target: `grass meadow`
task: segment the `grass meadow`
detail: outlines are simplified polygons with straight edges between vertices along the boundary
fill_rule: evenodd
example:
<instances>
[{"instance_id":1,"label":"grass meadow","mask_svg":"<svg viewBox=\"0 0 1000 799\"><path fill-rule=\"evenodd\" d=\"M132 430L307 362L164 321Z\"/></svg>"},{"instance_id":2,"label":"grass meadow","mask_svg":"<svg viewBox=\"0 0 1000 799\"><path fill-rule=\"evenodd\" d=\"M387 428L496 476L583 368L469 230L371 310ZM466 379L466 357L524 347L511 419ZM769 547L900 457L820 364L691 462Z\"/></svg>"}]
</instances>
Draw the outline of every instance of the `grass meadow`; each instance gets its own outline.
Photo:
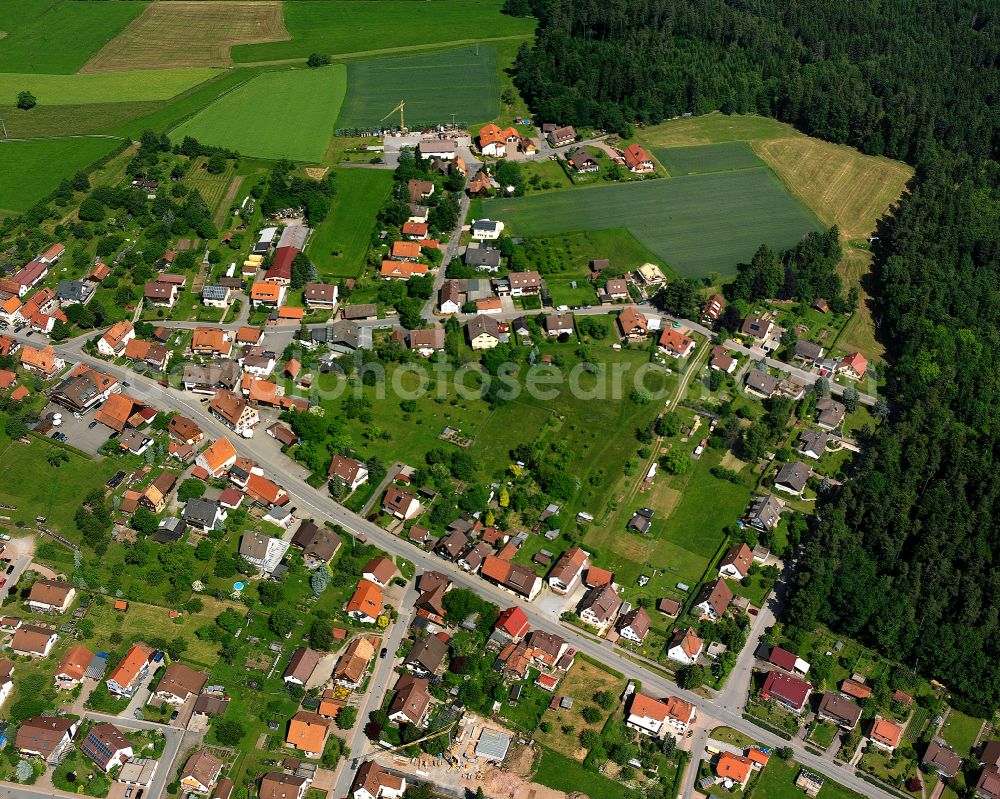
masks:
<instances>
[{"instance_id":1,"label":"grass meadow","mask_svg":"<svg viewBox=\"0 0 1000 799\"><path fill-rule=\"evenodd\" d=\"M262 74L222 96L171 131L169 136L176 142L190 135L204 143L228 147L246 155L273 159L286 158L299 161L318 162L322 160L344 97L346 70L342 64L313 70L292 70Z\"/></svg>"},{"instance_id":2,"label":"grass meadow","mask_svg":"<svg viewBox=\"0 0 1000 799\"><path fill-rule=\"evenodd\" d=\"M535 21L500 14L502 0L485 0L471 4L462 0L436 0L432 3L416 3L411 0L380 0L376 6L366 0L310 0L310 2L288 2L283 4L285 28L291 36L291 40L235 46L231 56L238 63L305 58L314 51L333 55L370 53L451 43L473 43L477 37L528 36L534 31Z\"/></svg>"},{"instance_id":3,"label":"grass meadow","mask_svg":"<svg viewBox=\"0 0 1000 799\"><path fill-rule=\"evenodd\" d=\"M589 188L509 199L492 200L482 203L483 215L508 222L512 235L537 236L587 229L628 228L639 241L665 261L678 275L698 279L716 272L726 275L735 274L737 262L747 261L762 242L779 251L793 245L805 234L820 227L818 220L790 194L770 170L759 168Z\"/></svg>"},{"instance_id":4,"label":"grass meadow","mask_svg":"<svg viewBox=\"0 0 1000 799\"><path fill-rule=\"evenodd\" d=\"M57 74L29 75L14 73L0 73L0 97L15 97L19 91L29 90L36 96L39 106L86 104L95 103L127 103L140 101L169 99L215 76L218 70L205 68L179 68L171 69L64 75Z\"/></svg>"},{"instance_id":5,"label":"grass meadow","mask_svg":"<svg viewBox=\"0 0 1000 799\"><path fill-rule=\"evenodd\" d=\"M41 73L55 73L70 74L80 69L89 58L140 14L148 4L132 0L0 0L0 29L7 34L0 39L0 72Z\"/></svg>"},{"instance_id":6,"label":"grass meadow","mask_svg":"<svg viewBox=\"0 0 1000 799\"><path fill-rule=\"evenodd\" d=\"M0 174L3 178L0 182L0 210L17 212L25 210L57 187L62 177L71 177L76 171L86 168L119 145L117 140L105 138L75 138L54 140L0 143Z\"/></svg>"},{"instance_id":7,"label":"grass meadow","mask_svg":"<svg viewBox=\"0 0 1000 799\"><path fill-rule=\"evenodd\" d=\"M321 278L357 278L363 269L372 234L375 215L392 189L393 181L392 173L385 169L336 169L336 191L331 211L323 222L318 225L308 244L307 252L315 264Z\"/></svg>"},{"instance_id":8,"label":"grass meadow","mask_svg":"<svg viewBox=\"0 0 1000 799\"><path fill-rule=\"evenodd\" d=\"M37 106L29 111L22 110L13 105L0 105L0 116L4 121L9 138L28 138L101 133L135 119L155 112L164 104L160 101L140 102L121 103L117 102L71 105Z\"/></svg>"},{"instance_id":9,"label":"grass meadow","mask_svg":"<svg viewBox=\"0 0 1000 799\"><path fill-rule=\"evenodd\" d=\"M755 785L754 794L769 799L799 799L804 795L801 789L795 787L794 782L801 768L795 761L785 761L773 756L757 778ZM827 778L818 794L817 799L861 799L860 795Z\"/></svg>"},{"instance_id":10,"label":"grass meadow","mask_svg":"<svg viewBox=\"0 0 1000 799\"><path fill-rule=\"evenodd\" d=\"M350 62L348 66L347 95L337 124L337 128L369 128L378 126L381 120L401 101L406 102L405 115L407 127L414 128L454 120L459 123L491 119L499 113L499 84L494 50L486 44L430 54L389 57Z\"/></svg>"}]
</instances>

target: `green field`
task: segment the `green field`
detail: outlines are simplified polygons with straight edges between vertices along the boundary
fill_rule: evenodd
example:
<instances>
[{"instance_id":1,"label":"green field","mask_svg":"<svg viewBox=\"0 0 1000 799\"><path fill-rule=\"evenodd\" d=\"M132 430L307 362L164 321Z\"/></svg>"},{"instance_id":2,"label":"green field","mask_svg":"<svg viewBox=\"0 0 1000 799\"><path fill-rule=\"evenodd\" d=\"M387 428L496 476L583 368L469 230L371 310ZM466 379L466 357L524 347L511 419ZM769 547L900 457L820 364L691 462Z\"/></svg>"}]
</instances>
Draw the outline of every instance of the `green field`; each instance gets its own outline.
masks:
<instances>
[{"instance_id":1,"label":"green field","mask_svg":"<svg viewBox=\"0 0 1000 799\"><path fill-rule=\"evenodd\" d=\"M300 161L319 162L323 157L344 98L346 71L344 65L334 65L327 68L264 73L224 95L170 132L171 139L178 142L185 136L192 136L204 143L227 147L246 155L275 159L284 158Z\"/></svg>"},{"instance_id":2,"label":"green field","mask_svg":"<svg viewBox=\"0 0 1000 799\"><path fill-rule=\"evenodd\" d=\"M380 58L348 63L347 95L337 124L337 128L374 128L401 100L406 102L405 117L407 126L411 128L455 120L460 123L492 119L499 111L499 85L494 50L486 45L429 54ZM385 124L398 124L398 115L393 115Z\"/></svg>"},{"instance_id":3,"label":"green field","mask_svg":"<svg viewBox=\"0 0 1000 799\"><path fill-rule=\"evenodd\" d=\"M0 40L0 72L45 73L74 73L98 50L144 10L148 3L132 0L0 0L0 29L7 34Z\"/></svg>"},{"instance_id":4,"label":"green field","mask_svg":"<svg viewBox=\"0 0 1000 799\"><path fill-rule=\"evenodd\" d=\"M568 793L580 791L591 797L598 797L602 799L623 799L627 793L624 786L586 768L581 764L548 748L543 748L537 771L533 779L536 783Z\"/></svg>"},{"instance_id":5,"label":"green field","mask_svg":"<svg viewBox=\"0 0 1000 799\"><path fill-rule=\"evenodd\" d=\"M373 54L387 50L452 43L472 43L476 38L530 35L535 27L534 20L500 14L501 0L482 0L472 3L461 0L436 0L432 3L417 3L412 0L380 0L376 7L367 0L310 0L310 2L288 2L284 4L284 22L292 40L232 47L231 55L235 62L242 63L306 57L313 52L340 54L369 52Z\"/></svg>"},{"instance_id":6,"label":"green field","mask_svg":"<svg viewBox=\"0 0 1000 799\"><path fill-rule=\"evenodd\" d=\"M357 278L362 270L371 239L375 216L392 188L393 182L392 173L387 170L348 168L336 170L336 192L330 212L311 237L307 253L316 265L321 278Z\"/></svg>"},{"instance_id":7,"label":"green field","mask_svg":"<svg viewBox=\"0 0 1000 799\"><path fill-rule=\"evenodd\" d=\"M653 149L654 155L668 170L671 175L676 176L761 167L764 163L745 142L729 142L709 145Z\"/></svg>"},{"instance_id":8,"label":"green field","mask_svg":"<svg viewBox=\"0 0 1000 799\"><path fill-rule=\"evenodd\" d=\"M767 799L800 799L804 795L801 789L795 787L794 782L801 768L795 761L783 761L774 756L760 774L755 784L754 795ZM827 778L819 792L818 799L861 799L858 794Z\"/></svg>"},{"instance_id":9,"label":"green field","mask_svg":"<svg viewBox=\"0 0 1000 799\"><path fill-rule=\"evenodd\" d=\"M967 757L983 724L982 719L972 717L953 709L948 715L941 730L941 735L962 758Z\"/></svg>"},{"instance_id":10,"label":"green field","mask_svg":"<svg viewBox=\"0 0 1000 799\"><path fill-rule=\"evenodd\" d=\"M79 105L38 106L28 112L11 105L0 105L0 116L4 121L9 138L27 138L102 133L136 118L153 113L164 104L160 101L125 103L102 103Z\"/></svg>"},{"instance_id":11,"label":"green field","mask_svg":"<svg viewBox=\"0 0 1000 799\"><path fill-rule=\"evenodd\" d=\"M24 211L55 188L64 177L70 177L77 171L87 167L117 147L121 142L108 138L70 138L54 140L0 143L0 210L11 211Z\"/></svg>"},{"instance_id":12,"label":"green field","mask_svg":"<svg viewBox=\"0 0 1000 799\"><path fill-rule=\"evenodd\" d=\"M628 227L640 242L666 261L677 274L697 279L718 272L724 275L734 275L737 263L749 260L760 244L766 243L776 251L792 246L807 232L821 228L817 218L791 195L769 169L759 168L557 192L517 198L483 201L481 208L485 217L506 221L512 235L537 236L586 229Z\"/></svg>"},{"instance_id":13,"label":"green field","mask_svg":"<svg viewBox=\"0 0 1000 799\"><path fill-rule=\"evenodd\" d=\"M61 75L28 75L13 73L0 73L0 97L13 99L22 90L32 91L40 106L98 103L125 103L139 101L168 99L218 74L219 70L204 68L177 68L171 69Z\"/></svg>"}]
</instances>

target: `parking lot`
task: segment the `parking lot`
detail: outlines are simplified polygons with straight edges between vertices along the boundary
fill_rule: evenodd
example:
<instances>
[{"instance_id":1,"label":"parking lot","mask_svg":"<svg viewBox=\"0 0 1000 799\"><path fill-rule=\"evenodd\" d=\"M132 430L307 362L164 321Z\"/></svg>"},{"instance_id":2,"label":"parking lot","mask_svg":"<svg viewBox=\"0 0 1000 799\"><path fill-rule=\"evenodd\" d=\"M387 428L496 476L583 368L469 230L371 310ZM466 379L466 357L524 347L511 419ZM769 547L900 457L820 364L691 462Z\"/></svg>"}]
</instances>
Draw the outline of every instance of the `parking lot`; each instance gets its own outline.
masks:
<instances>
[{"instance_id":1,"label":"parking lot","mask_svg":"<svg viewBox=\"0 0 1000 799\"><path fill-rule=\"evenodd\" d=\"M106 441L113 431L99 422L90 428L90 424L94 421L95 409L90 409L76 418L73 413L65 408L54 403L49 403L41 414L42 418L51 413L61 413L61 424L53 428L46 434L50 437L59 431L66 436L65 443L90 454L96 454L100 446Z\"/></svg>"}]
</instances>

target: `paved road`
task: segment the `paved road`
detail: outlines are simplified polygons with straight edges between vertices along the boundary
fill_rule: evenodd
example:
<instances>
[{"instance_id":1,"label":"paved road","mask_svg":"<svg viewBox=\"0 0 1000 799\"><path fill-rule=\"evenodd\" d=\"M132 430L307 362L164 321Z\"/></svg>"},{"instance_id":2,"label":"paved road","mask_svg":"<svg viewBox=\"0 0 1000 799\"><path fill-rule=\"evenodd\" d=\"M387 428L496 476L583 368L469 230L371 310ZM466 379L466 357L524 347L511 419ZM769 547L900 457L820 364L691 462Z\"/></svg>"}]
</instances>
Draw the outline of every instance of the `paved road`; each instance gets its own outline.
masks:
<instances>
[{"instance_id":1,"label":"paved road","mask_svg":"<svg viewBox=\"0 0 1000 799\"><path fill-rule=\"evenodd\" d=\"M396 654L412 620L414 604L418 595L415 589L415 583L411 581L408 585L400 607L399 617L382 644L387 651L386 657L379 660L369 683L368 691L359 707L356 725L350 740L348 761L341 769L332 797L348 797L355 770L350 765L351 761L368 753L372 748L364 732L370 713L380 707L383 698L390 685L395 683L394 668L397 662Z\"/></svg>"}]
</instances>

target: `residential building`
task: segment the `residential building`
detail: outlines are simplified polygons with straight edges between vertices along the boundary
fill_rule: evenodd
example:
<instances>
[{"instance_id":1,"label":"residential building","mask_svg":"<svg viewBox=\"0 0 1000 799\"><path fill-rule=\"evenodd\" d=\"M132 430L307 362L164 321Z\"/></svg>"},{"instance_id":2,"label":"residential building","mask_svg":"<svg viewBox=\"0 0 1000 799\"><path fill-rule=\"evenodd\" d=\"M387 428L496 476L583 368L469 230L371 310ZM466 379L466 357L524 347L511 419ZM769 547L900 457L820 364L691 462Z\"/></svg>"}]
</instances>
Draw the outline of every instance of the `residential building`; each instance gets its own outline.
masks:
<instances>
[{"instance_id":1,"label":"residential building","mask_svg":"<svg viewBox=\"0 0 1000 799\"><path fill-rule=\"evenodd\" d=\"M255 282L251 288L250 296L251 302L254 307L270 308L276 309L284 304L287 288L286 286L276 282L270 281Z\"/></svg>"},{"instance_id":2,"label":"residential building","mask_svg":"<svg viewBox=\"0 0 1000 799\"><path fill-rule=\"evenodd\" d=\"M222 308L227 308L232 300L233 291L230 287L216 284L206 284L202 289L201 297L203 305L207 307Z\"/></svg>"},{"instance_id":3,"label":"residential building","mask_svg":"<svg viewBox=\"0 0 1000 799\"><path fill-rule=\"evenodd\" d=\"M745 318L740 331L743 335L751 337L756 341L762 341L770 336L774 328L773 322L766 318L750 315Z\"/></svg>"},{"instance_id":4,"label":"residential building","mask_svg":"<svg viewBox=\"0 0 1000 799\"><path fill-rule=\"evenodd\" d=\"M463 283L457 280L446 280L442 285L439 295L439 309L442 314L456 314L461 311L462 305Z\"/></svg>"},{"instance_id":5,"label":"residential building","mask_svg":"<svg viewBox=\"0 0 1000 799\"><path fill-rule=\"evenodd\" d=\"M320 757L323 752L331 723L331 720L309 711L299 711L291 718L286 738L286 744L301 751L308 758L314 759Z\"/></svg>"},{"instance_id":6,"label":"residential building","mask_svg":"<svg viewBox=\"0 0 1000 799\"><path fill-rule=\"evenodd\" d=\"M688 357L694 352L696 345L693 339L685 335L675 328L669 327L662 331L659 341L659 346L660 350L671 357L683 359Z\"/></svg>"},{"instance_id":7,"label":"residential building","mask_svg":"<svg viewBox=\"0 0 1000 799\"><path fill-rule=\"evenodd\" d=\"M305 285L303 292L303 298L306 305L311 308L326 309L334 310L338 303L338 289L337 285L317 282L310 282Z\"/></svg>"},{"instance_id":8,"label":"residential building","mask_svg":"<svg viewBox=\"0 0 1000 799\"><path fill-rule=\"evenodd\" d=\"M747 757L729 752L723 752L719 757L715 765L715 774L723 780L727 780L738 785L742 791L746 787L753 772L753 762Z\"/></svg>"},{"instance_id":9,"label":"residential building","mask_svg":"<svg viewBox=\"0 0 1000 799\"><path fill-rule=\"evenodd\" d=\"M480 314L469 320L466 328L472 350L483 350L495 348L500 342L500 334L499 323L490 316Z\"/></svg>"},{"instance_id":10,"label":"residential building","mask_svg":"<svg viewBox=\"0 0 1000 799\"><path fill-rule=\"evenodd\" d=\"M25 369L43 379L47 380L52 378L65 367L65 361L57 355L53 347L49 345L39 349L24 344L20 349L20 363Z\"/></svg>"},{"instance_id":11,"label":"residential building","mask_svg":"<svg viewBox=\"0 0 1000 799\"><path fill-rule=\"evenodd\" d=\"M823 357L824 348L817 343L804 339L798 339L795 343L793 351L793 360L809 364L811 364Z\"/></svg>"},{"instance_id":12,"label":"residential building","mask_svg":"<svg viewBox=\"0 0 1000 799\"><path fill-rule=\"evenodd\" d=\"M691 665L697 662L704 649L704 641L698 637L693 629L689 628L685 630L677 630L668 645L668 658L684 665Z\"/></svg>"},{"instance_id":13,"label":"residential building","mask_svg":"<svg viewBox=\"0 0 1000 799\"><path fill-rule=\"evenodd\" d=\"M382 590L378 585L366 580L360 580L354 593L345 607L346 613L357 621L368 624L374 624L382 612L384 605Z\"/></svg>"},{"instance_id":14,"label":"residential building","mask_svg":"<svg viewBox=\"0 0 1000 799\"><path fill-rule=\"evenodd\" d=\"M465 264L473 267L479 271L494 273L498 271L501 263L501 255L500 250L492 247L482 246L477 247L468 247L465 252L463 259Z\"/></svg>"},{"instance_id":15,"label":"residential building","mask_svg":"<svg viewBox=\"0 0 1000 799\"><path fill-rule=\"evenodd\" d=\"M445 345L445 332L443 328L435 326L431 328L411 330L408 335L408 345L410 349L415 351L425 358L429 358L436 352L444 351Z\"/></svg>"},{"instance_id":16,"label":"residential building","mask_svg":"<svg viewBox=\"0 0 1000 799\"><path fill-rule=\"evenodd\" d=\"M369 474L367 467L356 459L337 454L332 459L328 472L328 477L331 481L335 480L343 484L352 492L362 485L367 482Z\"/></svg>"},{"instance_id":17,"label":"residential building","mask_svg":"<svg viewBox=\"0 0 1000 799\"><path fill-rule=\"evenodd\" d=\"M551 145L555 147L561 147L573 143L576 139L576 134L575 129L571 126L555 127L548 135Z\"/></svg>"},{"instance_id":18,"label":"residential building","mask_svg":"<svg viewBox=\"0 0 1000 799\"><path fill-rule=\"evenodd\" d=\"M375 656L377 639L362 636L354 639L345 649L333 670L332 678L336 684L354 690L360 687Z\"/></svg>"},{"instance_id":19,"label":"residential building","mask_svg":"<svg viewBox=\"0 0 1000 799\"><path fill-rule=\"evenodd\" d=\"M737 360L729 354L724 345L719 344L713 347L711 353L710 366L711 368L731 375L735 370L737 366Z\"/></svg>"},{"instance_id":20,"label":"residential building","mask_svg":"<svg viewBox=\"0 0 1000 799\"><path fill-rule=\"evenodd\" d=\"M381 556L376 556L369 561L363 568L362 579L367 580L374 583L384 589L398 573L398 570L393 562L388 558Z\"/></svg>"},{"instance_id":21,"label":"residential building","mask_svg":"<svg viewBox=\"0 0 1000 799\"><path fill-rule=\"evenodd\" d=\"M580 605L579 615L581 619L595 626L602 628L613 622L621 607L622 602L612 583L589 590Z\"/></svg>"},{"instance_id":22,"label":"residential building","mask_svg":"<svg viewBox=\"0 0 1000 799\"><path fill-rule=\"evenodd\" d=\"M546 334L550 337L558 337L564 334L571 335L574 330L574 321L572 316L568 314L553 314L545 317L543 325Z\"/></svg>"},{"instance_id":23,"label":"residential building","mask_svg":"<svg viewBox=\"0 0 1000 799\"><path fill-rule=\"evenodd\" d=\"M425 726L431 707L428 680L411 674L404 674L398 678L395 687L395 693L389 708L389 719L399 724L409 723L419 727Z\"/></svg>"},{"instance_id":24,"label":"residential building","mask_svg":"<svg viewBox=\"0 0 1000 799\"><path fill-rule=\"evenodd\" d=\"M536 271L528 271L526 272L511 272L507 277L510 293L514 297L530 295L536 295L541 292L542 282L541 275Z\"/></svg>"},{"instance_id":25,"label":"residential building","mask_svg":"<svg viewBox=\"0 0 1000 799\"><path fill-rule=\"evenodd\" d=\"M196 465L204 470L213 477L219 477L230 469L236 462L237 454L233 444L225 437L221 437L196 457Z\"/></svg>"},{"instance_id":26,"label":"residential building","mask_svg":"<svg viewBox=\"0 0 1000 799\"><path fill-rule=\"evenodd\" d=\"M795 713L799 713L806 707L812 688L808 682L773 669L768 673L760 693L761 700L773 699Z\"/></svg>"},{"instance_id":27,"label":"residential building","mask_svg":"<svg viewBox=\"0 0 1000 799\"><path fill-rule=\"evenodd\" d=\"M48 762L57 761L69 748L81 722L77 719L61 716L37 716L25 720L19 728L15 740L15 747L22 756L38 757Z\"/></svg>"},{"instance_id":28,"label":"residential building","mask_svg":"<svg viewBox=\"0 0 1000 799\"><path fill-rule=\"evenodd\" d=\"M726 583L724 579L720 579L704 584L695 601L695 608L701 611L706 616L713 620L721 619L725 614L734 596L733 592Z\"/></svg>"},{"instance_id":29,"label":"residential building","mask_svg":"<svg viewBox=\"0 0 1000 799\"><path fill-rule=\"evenodd\" d=\"M817 714L818 718L835 724L847 730L853 730L862 716L862 708L854 702L849 699L831 691L825 691L819 704Z\"/></svg>"},{"instance_id":30,"label":"residential building","mask_svg":"<svg viewBox=\"0 0 1000 799\"><path fill-rule=\"evenodd\" d=\"M651 626L651 619L644 608L637 606L625 614L619 619L617 629L620 636L626 640L641 645Z\"/></svg>"},{"instance_id":31,"label":"residential building","mask_svg":"<svg viewBox=\"0 0 1000 799\"><path fill-rule=\"evenodd\" d=\"M230 429L241 435L253 429L260 421L258 412L242 397L230 391L221 389L215 393L208 407L209 412Z\"/></svg>"},{"instance_id":32,"label":"residential building","mask_svg":"<svg viewBox=\"0 0 1000 799\"><path fill-rule=\"evenodd\" d=\"M746 576L753 561L752 551L746 543L731 546L724 555L719 567L719 577L741 580Z\"/></svg>"},{"instance_id":33,"label":"residential building","mask_svg":"<svg viewBox=\"0 0 1000 799\"><path fill-rule=\"evenodd\" d=\"M309 568L316 568L332 560L342 544L340 536L330 528L318 525L310 520L302 522L292 539L291 544L302 549L305 565Z\"/></svg>"},{"instance_id":34,"label":"residential building","mask_svg":"<svg viewBox=\"0 0 1000 799\"><path fill-rule=\"evenodd\" d=\"M382 506L383 511L390 514L398 519L407 520L415 518L422 512L422 506L414 494L407 490L391 484L387 489L383 499Z\"/></svg>"},{"instance_id":35,"label":"residential building","mask_svg":"<svg viewBox=\"0 0 1000 799\"><path fill-rule=\"evenodd\" d=\"M287 774L279 772L269 772L262 776L258 795L259 799L304 799L311 781L304 777L292 774Z\"/></svg>"},{"instance_id":36,"label":"residential building","mask_svg":"<svg viewBox=\"0 0 1000 799\"><path fill-rule=\"evenodd\" d=\"M796 496L801 495L806 486L812 470L805 464L801 462L785 463L775 476L774 488Z\"/></svg>"},{"instance_id":37,"label":"residential building","mask_svg":"<svg viewBox=\"0 0 1000 799\"><path fill-rule=\"evenodd\" d=\"M599 163L596 156L592 155L590 151L583 147L579 147L574 150L569 151L566 155L566 160L570 167L576 172L580 174L595 173L599 171Z\"/></svg>"},{"instance_id":38,"label":"residential building","mask_svg":"<svg viewBox=\"0 0 1000 799\"><path fill-rule=\"evenodd\" d=\"M941 777L947 779L955 777L961 769L962 759L947 743L940 738L935 737L928 745L921 760L922 764L929 770L933 770Z\"/></svg>"},{"instance_id":39,"label":"residential building","mask_svg":"<svg viewBox=\"0 0 1000 799\"><path fill-rule=\"evenodd\" d=\"M434 673L442 666L448 653L448 643L445 638L434 635L428 635L417 638L404 660L403 664L407 670L422 676L426 676Z\"/></svg>"},{"instance_id":40,"label":"residential building","mask_svg":"<svg viewBox=\"0 0 1000 799\"><path fill-rule=\"evenodd\" d=\"M57 632L53 629L25 623L18 626L10 642L10 648L16 654L32 657L47 657L58 638Z\"/></svg>"},{"instance_id":41,"label":"residential building","mask_svg":"<svg viewBox=\"0 0 1000 799\"><path fill-rule=\"evenodd\" d=\"M668 710L667 705L663 702L640 692L634 692L631 698L625 724L643 734L656 738L662 737L665 731Z\"/></svg>"},{"instance_id":42,"label":"residential building","mask_svg":"<svg viewBox=\"0 0 1000 799\"><path fill-rule=\"evenodd\" d=\"M391 774L373 760L367 760L359 768L351 788L351 799L400 799L406 791L406 781L404 777Z\"/></svg>"},{"instance_id":43,"label":"residential building","mask_svg":"<svg viewBox=\"0 0 1000 799\"><path fill-rule=\"evenodd\" d=\"M128 343L135 338L135 332L132 324L128 319L114 324L98 339L97 348L99 353L107 357L116 357L123 354Z\"/></svg>"},{"instance_id":44,"label":"residential building","mask_svg":"<svg viewBox=\"0 0 1000 799\"><path fill-rule=\"evenodd\" d=\"M144 289L144 300L149 305L172 308L176 302L181 289L177 284L157 281L150 281L145 284Z\"/></svg>"},{"instance_id":45,"label":"residential building","mask_svg":"<svg viewBox=\"0 0 1000 799\"><path fill-rule=\"evenodd\" d=\"M521 564L515 564L493 555L488 555L484 561L480 573L486 579L525 597L531 602L542 589L542 581L535 571L529 567Z\"/></svg>"},{"instance_id":46,"label":"residential building","mask_svg":"<svg viewBox=\"0 0 1000 799\"><path fill-rule=\"evenodd\" d=\"M284 682L304 687L309 681L321 658L321 653L308 648L298 648L293 653L283 674Z\"/></svg>"},{"instance_id":47,"label":"residential building","mask_svg":"<svg viewBox=\"0 0 1000 799\"><path fill-rule=\"evenodd\" d=\"M617 322L621 335L626 339L639 341L644 339L648 336L650 328L648 320L646 316L631 306L623 310L618 317Z\"/></svg>"},{"instance_id":48,"label":"residential building","mask_svg":"<svg viewBox=\"0 0 1000 799\"><path fill-rule=\"evenodd\" d=\"M207 675L178 662L172 662L166 668L157 685L154 693L156 697L170 704L181 705L191 697L199 695L207 682Z\"/></svg>"},{"instance_id":49,"label":"residential building","mask_svg":"<svg viewBox=\"0 0 1000 799\"><path fill-rule=\"evenodd\" d=\"M89 649L77 644L69 648L63 657L54 675L55 687L61 690L71 690L81 683L95 656Z\"/></svg>"},{"instance_id":50,"label":"residential building","mask_svg":"<svg viewBox=\"0 0 1000 799\"><path fill-rule=\"evenodd\" d=\"M55 613L64 613L71 605L76 595L76 590L72 585L66 582L44 579L35 582L31 588L28 599L29 606L34 612Z\"/></svg>"},{"instance_id":51,"label":"residential building","mask_svg":"<svg viewBox=\"0 0 1000 799\"><path fill-rule=\"evenodd\" d=\"M180 774L180 785L186 791L208 796L222 774L223 762L205 749L199 749L188 758Z\"/></svg>"},{"instance_id":52,"label":"residential building","mask_svg":"<svg viewBox=\"0 0 1000 799\"><path fill-rule=\"evenodd\" d=\"M110 674L106 682L109 691L117 696L131 698L142 683L150 674L150 667L157 655L156 650L144 643L136 642L127 652L120 662Z\"/></svg>"},{"instance_id":53,"label":"residential building","mask_svg":"<svg viewBox=\"0 0 1000 799\"><path fill-rule=\"evenodd\" d=\"M547 579L549 585L555 592L563 594L571 593L579 583L583 572L590 564L588 553L579 547L572 547L564 552L556 562Z\"/></svg>"},{"instance_id":54,"label":"residential building","mask_svg":"<svg viewBox=\"0 0 1000 799\"><path fill-rule=\"evenodd\" d=\"M859 380L866 375L868 360L859 352L855 352L844 357L839 363L837 367L837 371L847 377Z\"/></svg>"},{"instance_id":55,"label":"residential building","mask_svg":"<svg viewBox=\"0 0 1000 799\"><path fill-rule=\"evenodd\" d=\"M635 143L627 145L623 152L625 163L629 171L638 174L643 174L650 173L655 171L655 166L652 158L648 152L642 147Z\"/></svg>"},{"instance_id":56,"label":"residential building","mask_svg":"<svg viewBox=\"0 0 1000 799\"><path fill-rule=\"evenodd\" d=\"M823 429L831 431L839 428L842 424L846 416L846 406L842 403L836 400L829 398L821 398L816 401L815 407L818 414L817 421L817 425Z\"/></svg>"},{"instance_id":57,"label":"residential building","mask_svg":"<svg viewBox=\"0 0 1000 799\"><path fill-rule=\"evenodd\" d=\"M515 642L518 641L526 635L530 628L527 617L523 610L518 606L513 606L502 611L499 617L494 629L503 633Z\"/></svg>"},{"instance_id":58,"label":"residential building","mask_svg":"<svg viewBox=\"0 0 1000 799\"><path fill-rule=\"evenodd\" d=\"M870 733L868 737L870 743L881 749L892 752L899 746L903 732L903 727L895 721L877 715L872 723Z\"/></svg>"},{"instance_id":59,"label":"residential building","mask_svg":"<svg viewBox=\"0 0 1000 799\"><path fill-rule=\"evenodd\" d=\"M197 528L206 534L213 530L220 529L226 520L228 514L218 501L195 498L187 501L182 513L182 519L190 527Z\"/></svg>"},{"instance_id":60,"label":"residential building","mask_svg":"<svg viewBox=\"0 0 1000 799\"><path fill-rule=\"evenodd\" d=\"M726 301L720 294L714 294L708 300L704 306L702 311L701 318L702 322L711 325L718 321L726 307Z\"/></svg>"},{"instance_id":61,"label":"residential building","mask_svg":"<svg viewBox=\"0 0 1000 799\"><path fill-rule=\"evenodd\" d=\"M240 366L236 361L230 360L214 361L204 365L189 363L184 366L182 378L185 389L192 392L213 395L218 389L232 390L239 384L241 376Z\"/></svg>"},{"instance_id":62,"label":"residential building","mask_svg":"<svg viewBox=\"0 0 1000 799\"><path fill-rule=\"evenodd\" d=\"M121 731L110 723L98 723L92 727L80 746L81 752L88 757L102 770L107 773L115 768L119 768L134 755L133 747Z\"/></svg>"},{"instance_id":63,"label":"residential building","mask_svg":"<svg viewBox=\"0 0 1000 799\"><path fill-rule=\"evenodd\" d=\"M810 430L802 430L799 439L799 444L798 453L813 460L818 460L826 453L827 447L832 438L828 433L822 431Z\"/></svg>"},{"instance_id":64,"label":"residential building","mask_svg":"<svg viewBox=\"0 0 1000 799\"><path fill-rule=\"evenodd\" d=\"M774 495L763 495L755 497L747 515L747 522L752 526L760 530L775 530L780 520L780 516L785 507L785 503Z\"/></svg>"},{"instance_id":65,"label":"residential building","mask_svg":"<svg viewBox=\"0 0 1000 799\"><path fill-rule=\"evenodd\" d=\"M485 219L473 221L470 230L470 234L473 239L481 240L498 240L505 227L504 222Z\"/></svg>"}]
</instances>

